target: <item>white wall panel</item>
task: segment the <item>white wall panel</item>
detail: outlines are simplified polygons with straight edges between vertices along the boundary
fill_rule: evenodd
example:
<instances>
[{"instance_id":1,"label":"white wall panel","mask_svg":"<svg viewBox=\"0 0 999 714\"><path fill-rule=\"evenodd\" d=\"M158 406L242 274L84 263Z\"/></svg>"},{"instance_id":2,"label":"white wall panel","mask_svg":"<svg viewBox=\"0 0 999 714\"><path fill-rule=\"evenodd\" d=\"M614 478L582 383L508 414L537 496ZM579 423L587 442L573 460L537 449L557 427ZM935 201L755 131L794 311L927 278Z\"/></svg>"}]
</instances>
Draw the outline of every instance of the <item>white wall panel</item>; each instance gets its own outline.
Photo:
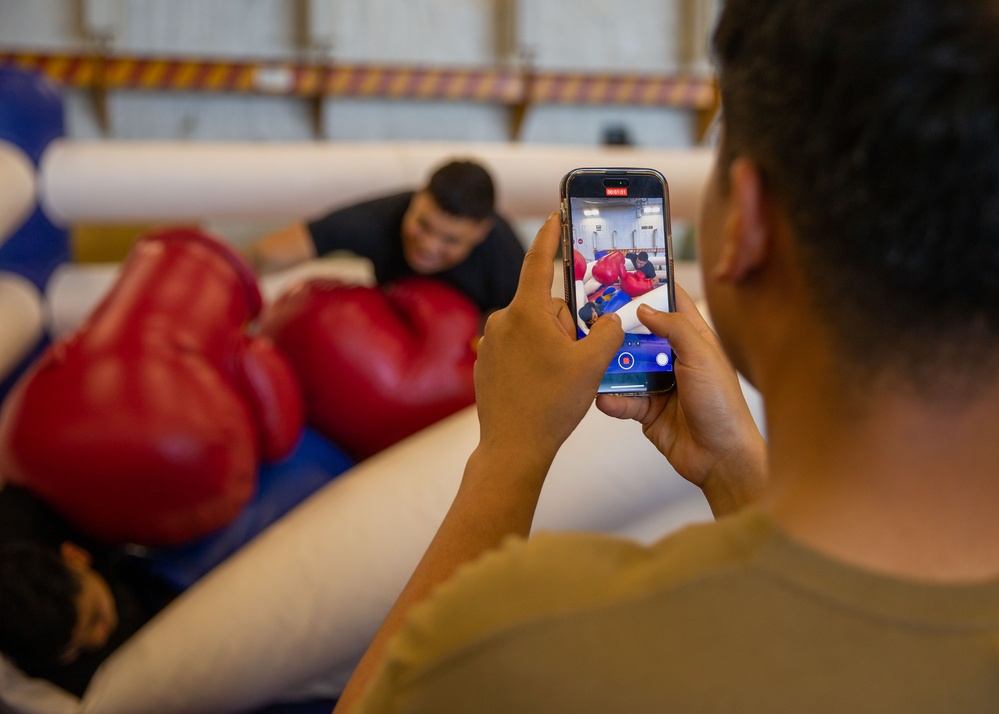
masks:
<instances>
[{"instance_id":1,"label":"white wall panel","mask_svg":"<svg viewBox=\"0 0 999 714\"><path fill-rule=\"evenodd\" d=\"M334 100L326 103L324 122L325 136L334 140L363 140L369 137L390 137L395 141L427 140L432 141L476 141L503 142L509 137L506 112L484 104L415 102L411 101L380 101Z\"/></svg>"},{"instance_id":2,"label":"white wall panel","mask_svg":"<svg viewBox=\"0 0 999 714\"><path fill-rule=\"evenodd\" d=\"M301 141L314 139L308 105L304 100L258 95L174 93L169 94L135 92L131 93L112 93L108 99L111 132L109 138L124 140L236 141ZM84 92L70 92L67 132L70 137L80 139L104 138L91 110L90 98Z\"/></svg>"},{"instance_id":3,"label":"white wall panel","mask_svg":"<svg viewBox=\"0 0 999 714\"><path fill-rule=\"evenodd\" d=\"M692 114L678 109L602 107L555 105L539 105L532 107L525 120L521 139L528 143L596 144L601 142L605 128L616 125L625 125L634 144L638 146L671 148L689 146L692 133Z\"/></svg>"},{"instance_id":4,"label":"white wall panel","mask_svg":"<svg viewBox=\"0 0 999 714\"><path fill-rule=\"evenodd\" d=\"M216 57L287 57L295 54L300 39L296 25L300 3L287 0L121 0L122 16L119 24L121 31L113 44L119 51L156 54L169 53L204 55Z\"/></svg>"},{"instance_id":5,"label":"white wall panel","mask_svg":"<svg viewBox=\"0 0 999 714\"><path fill-rule=\"evenodd\" d=\"M676 2L660 0L632 0L613 2L605 0L531 0L522 2L517 28L526 47L530 49L538 67L598 71L637 71L641 72L672 71L678 67L678 11Z\"/></svg>"},{"instance_id":6,"label":"white wall panel","mask_svg":"<svg viewBox=\"0 0 999 714\"><path fill-rule=\"evenodd\" d=\"M410 0L403 2L384 0L334 0L334 12L338 27L334 43L335 56L346 61L387 62L457 65L487 65L493 63L496 55L496 40L493 29L493 0Z\"/></svg>"},{"instance_id":7,"label":"white wall panel","mask_svg":"<svg viewBox=\"0 0 999 714\"><path fill-rule=\"evenodd\" d=\"M35 48L44 47L54 49L79 46L80 15L77 2L68 2L64 0L3 0L0 4L0 47L9 48Z\"/></svg>"}]
</instances>

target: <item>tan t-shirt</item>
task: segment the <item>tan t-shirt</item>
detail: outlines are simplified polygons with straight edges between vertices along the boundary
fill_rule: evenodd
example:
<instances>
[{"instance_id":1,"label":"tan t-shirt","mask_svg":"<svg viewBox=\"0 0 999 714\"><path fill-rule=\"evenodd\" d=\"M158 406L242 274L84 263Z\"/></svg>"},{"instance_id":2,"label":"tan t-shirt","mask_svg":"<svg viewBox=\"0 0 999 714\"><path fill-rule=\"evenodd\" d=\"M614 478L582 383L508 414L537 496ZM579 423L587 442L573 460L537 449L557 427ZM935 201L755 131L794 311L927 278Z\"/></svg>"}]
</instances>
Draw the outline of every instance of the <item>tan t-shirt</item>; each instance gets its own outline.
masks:
<instances>
[{"instance_id":1,"label":"tan t-shirt","mask_svg":"<svg viewBox=\"0 0 999 714\"><path fill-rule=\"evenodd\" d=\"M689 527L649 547L593 534L540 534L529 541L515 540L467 567L414 610L362 704L362 712L530 713L639 712L999 712L999 582L955 587L900 581L843 565L790 541L759 511L752 509L716 523Z\"/></svg>"}]
</instances>

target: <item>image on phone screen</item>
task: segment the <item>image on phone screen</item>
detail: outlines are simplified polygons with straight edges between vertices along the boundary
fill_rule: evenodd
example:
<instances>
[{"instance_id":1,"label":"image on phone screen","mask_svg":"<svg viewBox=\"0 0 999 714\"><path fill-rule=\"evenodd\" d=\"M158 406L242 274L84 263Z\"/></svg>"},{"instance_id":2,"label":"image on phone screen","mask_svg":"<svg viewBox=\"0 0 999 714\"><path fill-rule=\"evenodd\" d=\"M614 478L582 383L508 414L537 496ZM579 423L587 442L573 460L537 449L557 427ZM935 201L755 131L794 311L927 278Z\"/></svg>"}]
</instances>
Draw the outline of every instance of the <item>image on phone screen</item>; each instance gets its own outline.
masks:
<instances>
[{"instance_id":1,"label":"image on phone screen","mask_svg":"<svg viewBox=\"0 0 999 714\"><path fill-rule=\"evenodd\" d=\"M673 353L667 340L652 334L637 318L637 306L644 302L661 311L672 310L671 262L666 214L668 208L662 198L642 196L630 197L579 197L569 194L570 230L568 238L572 245L573 301L579 338L584 337L595 320L601 315L612 312L619 314L625 334L624 344L612 360L600 385L599 392L629 394L664 391L673 386Z\"/></svg>"}]
</instances>

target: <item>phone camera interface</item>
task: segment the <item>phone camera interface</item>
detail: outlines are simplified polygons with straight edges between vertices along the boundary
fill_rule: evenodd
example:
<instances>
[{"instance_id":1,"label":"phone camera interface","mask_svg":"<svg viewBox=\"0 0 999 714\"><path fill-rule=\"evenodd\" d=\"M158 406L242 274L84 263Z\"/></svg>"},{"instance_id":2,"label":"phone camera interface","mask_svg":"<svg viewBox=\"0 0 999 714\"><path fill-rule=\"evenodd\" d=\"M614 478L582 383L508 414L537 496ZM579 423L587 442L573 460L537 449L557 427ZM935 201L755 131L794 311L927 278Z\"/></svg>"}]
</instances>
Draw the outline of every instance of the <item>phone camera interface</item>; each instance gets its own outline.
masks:
<instances>
[{"instance_id":1,"label":"phone camera interface","mask_svg":"<svg viewBox=\"0 0 999 714\"><path fill-rule=\"evenodd\" d=\"M669 255L664 202L662 198L615 195L613 182L627 179L605 179L606 197L592 198L570 197L572 254L577 328L579 336L584 336L599 316L612 312L618 313L626 335L624 344L608 370L604 386L609 391L639 391L647 385L635 382L646 373L672 370L671 351L667 340L653 335L637 318L637 307L644 302L661 311L670 311Z\"/></svg>"}]
</instances>

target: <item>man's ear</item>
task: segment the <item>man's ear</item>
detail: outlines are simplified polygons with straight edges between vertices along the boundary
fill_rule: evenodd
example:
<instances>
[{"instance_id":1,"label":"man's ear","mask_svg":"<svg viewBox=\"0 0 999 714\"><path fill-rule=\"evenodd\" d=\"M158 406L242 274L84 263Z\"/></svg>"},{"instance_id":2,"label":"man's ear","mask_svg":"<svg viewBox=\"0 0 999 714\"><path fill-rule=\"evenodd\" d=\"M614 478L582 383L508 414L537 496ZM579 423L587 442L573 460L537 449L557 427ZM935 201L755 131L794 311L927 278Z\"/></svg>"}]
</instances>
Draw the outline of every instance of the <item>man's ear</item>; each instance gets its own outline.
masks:
<instances>
[{"instance_id":1,"label":"man's ear","mask_svg":"<svg viewBox=\"0 0 999 714\"><path fill-rule=\"evenodd\" d=\"M712 271L716 278L723 281L740 281L762 267L767 262L772 236L771 214L767 209L768 198L762 177L756 165L747 158L741 157L733 161L729 170L729 212L723 228L723 244L719 258Z\"/></svg>"},{"instance_id":2,"label":"man's ear","mask_svg":"<svg viewBox=\"0 0 999 714\"><path fill-rule=\"evenodd\" d=\"M485 240L486 237L493 228L495 224L495 220L491 217L487 217L480 220L476 226L477 234L476 244L480 243Z\"/></svg>"},{"instance_id":3,"label":"man's ear","mask_svg":"<svg viewBox=\"0 0 999 714\"><path fill-rule=\"evenodd\" d=\"M64 541L60 547L60 554L62 558L67 565L80 567L81 566L89 567L92 562L92 558L89 552L83 548L69 541Z\"/></svg>"}]
</instances>

